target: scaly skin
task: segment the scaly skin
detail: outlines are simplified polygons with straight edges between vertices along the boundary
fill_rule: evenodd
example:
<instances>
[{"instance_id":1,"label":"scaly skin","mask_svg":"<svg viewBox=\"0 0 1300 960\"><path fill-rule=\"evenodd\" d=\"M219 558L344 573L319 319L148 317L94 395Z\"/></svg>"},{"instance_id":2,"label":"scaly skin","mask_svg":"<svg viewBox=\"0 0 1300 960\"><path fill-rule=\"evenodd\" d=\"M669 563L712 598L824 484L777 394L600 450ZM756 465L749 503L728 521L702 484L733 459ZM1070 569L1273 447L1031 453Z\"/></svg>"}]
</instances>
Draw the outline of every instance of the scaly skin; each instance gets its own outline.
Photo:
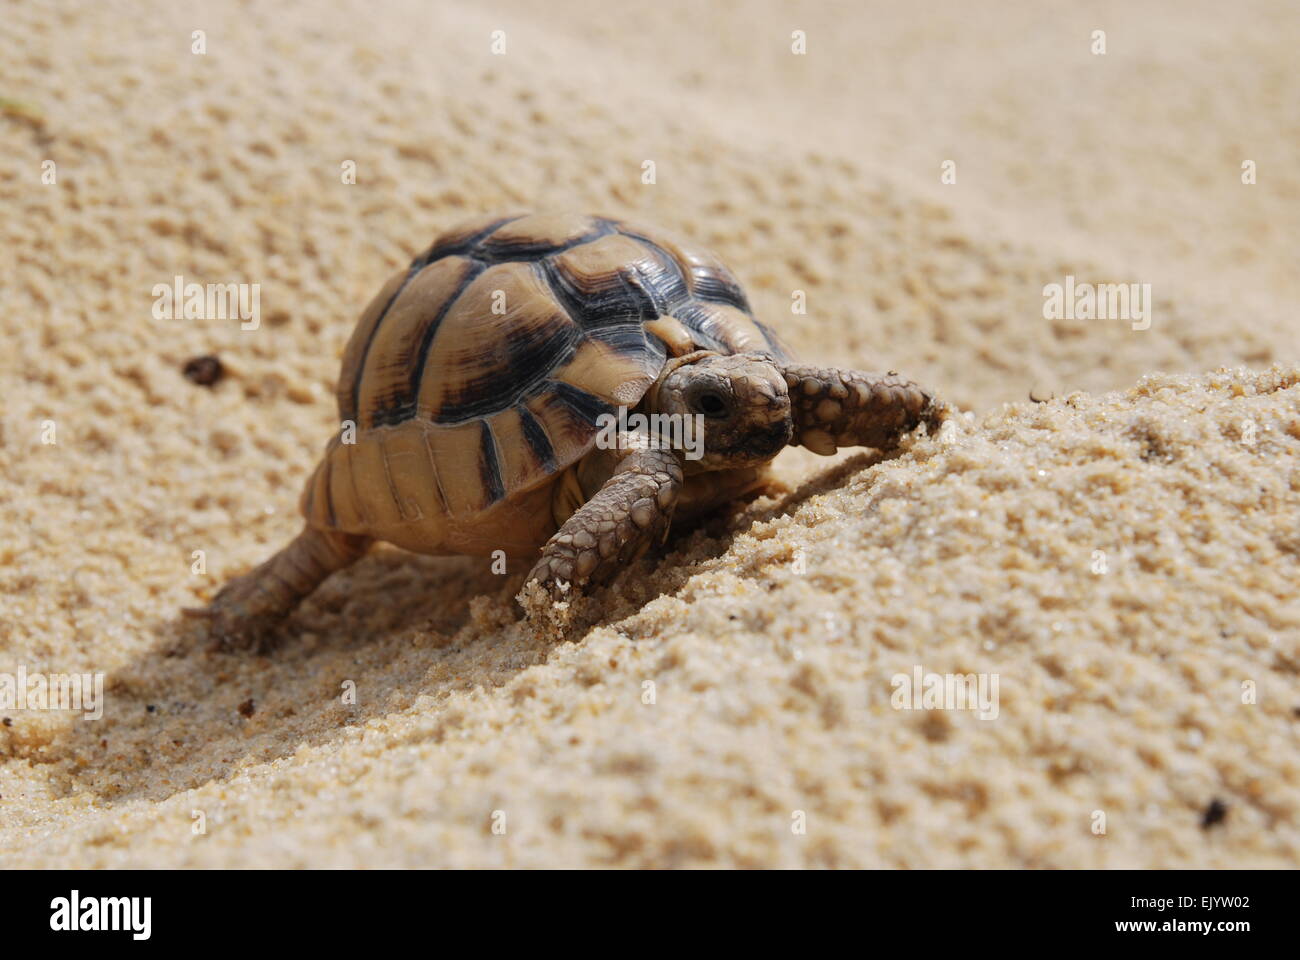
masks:
<instances>
[{"instance_id":1,"label":"scaly skin","mask_svg":"<svg viewBox=\"0 0 1300 960\"><path fill-rule=\"evenodd\" d=\"M895 446L902 435L925 422L934 433L940 421L940 407L931 393L893 371L884 374L796 365L781 368L789 389L795 430L790 444L803 446L818 454L831 455L840 447L861 446L887 450Z\"/></svg>"},{"instance_id":2,"label":"scaly skin","mask_svg":"<svg viewBox=\"0 0 1300 960\"><path fill-rule=\"evenodd\" d=\"M665 534L683 485L683 468L679 453L666 449L647 449L641 436L624 433L619 435L619 451L626 451L608 482L563 524L542 549L542 556L524 582L539 581L554 600L562 600L580 591L587 584L605 582Z\"/></svg>"},{"instance_id":3,"label":"scaly skin","mask_svg":"<svg viewBox=\"0 0 1300 960\"><path fill-rule=\"evenodd\" d=\"M287 546L261 565L229 582L221 589L203 614L210 618L212 638L225 648L265 648L275 626L327 577L354 562L368 549L371 541L365 537L324 531L308 526Z\"/></svg>"}]
</instances>

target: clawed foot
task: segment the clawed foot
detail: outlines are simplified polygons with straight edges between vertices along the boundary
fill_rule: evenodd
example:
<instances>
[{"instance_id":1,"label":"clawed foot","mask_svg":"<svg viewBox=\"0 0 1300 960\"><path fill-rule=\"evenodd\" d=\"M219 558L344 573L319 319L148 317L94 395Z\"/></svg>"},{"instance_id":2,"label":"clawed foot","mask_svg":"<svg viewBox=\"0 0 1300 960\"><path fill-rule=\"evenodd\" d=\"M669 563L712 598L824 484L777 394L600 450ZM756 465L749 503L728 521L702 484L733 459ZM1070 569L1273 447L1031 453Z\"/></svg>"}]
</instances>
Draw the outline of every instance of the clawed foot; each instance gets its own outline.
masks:
<instances>
[{"instance_id":1,"label":"clawed foot","mask_svg":"<svg viewBox=\"0 0 1300 960\"><path fill-rule=\"evenodd\" d=\"M546 544L541 558L529 574L525 582L537 581L554 602L571 600L591 584L606 583L628 564L648 541L646 537L648 530L639 527L627 517L619 522L608 520L593 529L582 527L575 532L563 529Z\"/></svg>"},{"instance_id":2,"label":"clawed foot","mask_svg":"<svg viewBox=\"0 0 1300 960\"><path fill-rule=\"evenodd\" d=\"M542 555L524 582L537 581L554 600L567 600L590 584L607 582L639 556L652 543L661 539L668 525L681 481L681 473L674 462L668 469L651 473L627 472L615 475L597 495L567 521L543 548Z\"/></svg>"},{"instance_id":3,"label":"clawed foot","mask_svg":"<svg viewBox=\"0 0 1300 960\"><path fill-rule=\"evenodd\" d=\"M683 479L681 463L672 451L653 449L625 441L620 448L629 451L615 473L591 499L576 511L544 546L541 557L528 576L518 599L534 620L548 598L550 608L570 610L571 604L589 585L607 582L641 555L653 543L663 539L677 501Z\"/></svg>"},{"instance_id":4,"label":"clawed foot","mask_svg":"<svg viewBox=\"0 0 1300 960\"><path fill-rule=\"evenodd\" d=\"M829 455L844 447L864 446L884 450L893 449L905 434L924 421L933 435L943 417L943 407L929 391L892 371L882 374L843 369L790 365L783 369L791 400L794 425L793 445L800 445L818 454Z\"/></svg>"},{"instance_id":5,"label":"clawed foot","mask_svg":"<svg viewBox=\"0 0 1300 960\"><path fill-rule=\"evenodd\" d=\"M206 610L186 611L208 618L210 625L210 635L220 649L265 651L274 645L277 625L328 576L352 563L365 552L371 542L366 537L332 532L307 526L291 543L257 568L232 580L220 590Z\"/></svg>"},{"instance_id":6,"label":"clawed foot","mask_svg":"<svg viewBox=\"0 0 1300 960\"><path fill-rule=\"evenodd\" d=\"M185 614L207 620L208 634L215 648L224 651L249 651L266 652L274 646L276 628L286 616L283 604L263 587L260 568L232 580L221 589L206 608L186 608Z\"/></svg>"}]
</instances>

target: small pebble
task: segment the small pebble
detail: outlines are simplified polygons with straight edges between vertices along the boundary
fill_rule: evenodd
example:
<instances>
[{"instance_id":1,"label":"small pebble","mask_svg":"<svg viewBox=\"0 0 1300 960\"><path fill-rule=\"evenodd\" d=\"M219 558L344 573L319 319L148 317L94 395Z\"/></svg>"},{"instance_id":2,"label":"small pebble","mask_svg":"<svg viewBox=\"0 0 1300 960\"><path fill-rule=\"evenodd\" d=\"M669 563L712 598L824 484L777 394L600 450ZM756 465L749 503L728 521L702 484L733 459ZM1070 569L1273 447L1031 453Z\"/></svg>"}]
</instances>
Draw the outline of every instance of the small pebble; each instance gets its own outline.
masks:
<instances>
[{"instance_id":1,"label":"small pebble","mask_svg":"<svg viewBox=\"0 0 1300 960\"><path fill-rule=\"evenodd\" d=\"M1201 825L1202 829L1207 830L1221 823L1226 819L1228 808L1220 799L1214 797L1203 814Z\"/></svg>"},{"instance_id":2,"label":"small pebble","mask_svg":"<svg viewBox=\"0 0 1300 960\"><path fill-rule=\"evenodd\" d=\"M225 374L224 366L219 358L213 355L205 355L190 359L184 366L183 375L189 380L197 385L211 387L223 378Z\"/></svg>"}]
</instances>

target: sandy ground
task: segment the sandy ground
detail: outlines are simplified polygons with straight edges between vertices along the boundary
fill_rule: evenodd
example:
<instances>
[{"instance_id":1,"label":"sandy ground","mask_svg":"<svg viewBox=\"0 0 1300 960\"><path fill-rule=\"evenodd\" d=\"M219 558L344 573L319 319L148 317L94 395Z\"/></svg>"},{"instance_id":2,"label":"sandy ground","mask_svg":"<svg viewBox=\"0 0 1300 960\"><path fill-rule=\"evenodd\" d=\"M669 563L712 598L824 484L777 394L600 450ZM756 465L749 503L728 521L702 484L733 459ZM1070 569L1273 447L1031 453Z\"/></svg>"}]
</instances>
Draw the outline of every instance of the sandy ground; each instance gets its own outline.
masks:
<instances>
[{"instance_id":1,"label":"sandy ground","mask_svg":"<svg viewBox=\"0 0 1300 960\"><path fill-rule=\"evenodd\" d=\"M1300 852L1300 352L1300 71L1300 8L1282 3L753 4L463 3L6 3L0 11L0 321L0 673L106 673L104 718L8 710L0 727L0 866L1295 866ZM484 561L378 552L328 583L285 627L283 647L265 658L211 653L181 613L293 535L297 494L333 424L338 357L360 309L390 272L447 225L482 212L515 208L587 210L654 221L714 247L745 282L756 308L808 360L905 370L969 412L944 436L918 439L898 457L782 455L779 470L790 490L686 532L598 597L591 625L561 645L534 638L511 601L523 571L496 577ZM179 275L197 282L259 282L263 323L153 318L152 287ZM1069 275L1088 283L1151 283L1153 321L1044 319L1043 287ZM892 678L916 669L1000 677L999 714L891 708ZM220 355L230 375L210 390L180 375L189 357ZM791 54L793 30L806 31L807 55Z\"/></svg>"}]
</instances>

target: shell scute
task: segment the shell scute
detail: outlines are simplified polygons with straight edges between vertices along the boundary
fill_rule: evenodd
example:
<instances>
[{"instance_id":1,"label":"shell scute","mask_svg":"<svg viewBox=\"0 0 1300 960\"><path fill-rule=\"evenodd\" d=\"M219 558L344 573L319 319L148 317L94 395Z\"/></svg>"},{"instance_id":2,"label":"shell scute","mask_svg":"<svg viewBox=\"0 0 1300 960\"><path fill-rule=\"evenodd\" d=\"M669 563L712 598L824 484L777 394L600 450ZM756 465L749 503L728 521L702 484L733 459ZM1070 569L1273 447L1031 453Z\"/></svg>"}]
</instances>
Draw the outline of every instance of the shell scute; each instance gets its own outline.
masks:
<instances>
[{"instance_id":1,"label":"shell scute","mask_svg":"<svg viewBox=\"0 0 1300 960\"><path fill-rule=\"evenodd\" d=\"M413 549L477 543L486 533L478 518L494 515L493 528L520 548L543 530L532 518L547 500L543 488L593 448L601 415L638 403L669 357L704 348L726 353L756 350L788 355L773 333L754 319L738 282L716 257L665 233L599 217L570 214L511 215L481 218L452 228L389 280L366 308L345 350L337 393L341 418L359 424L356 444L333 442L300 500L312 523L380 537Z\"/></svg>"},{"instance_id":2,"label":"shell scute","mask_svg":"<svg viewBox=\"0 0 1300 960\"><path fill-rule=\"evenodd\" d=\"M357 383L357 408L360 425L367 427L385 426L402 422L412 416L419 383L427 367L427 357L448 311L458 304L465 291L482 272L482 266L471 259L454 255L438 260L424 267L406 282L389 307L385 322L372 332L368 346L362 354L363 371Z\"/></svg>"},{"instance_id":3,"label":"shell scute","mask_svg":"<svg viewBox=\"0 0 1300 960\"><path fill-rule=\"evenodd\" d=\"M426 431L427 444L437 468L439 483L447 511L454 516L469 516L486 509L492 502L490 493L483 481L484 470L489 466L484 459L484 427L480 420L452 426L438 426Z\"/></svg>"},{"instance_id":4,"label":"shell scute","mask_svg":"<svg viewBox=\"0 0 1300 960\"><path fill-rule=\"evenodd\" d=\"M555 301L543 277L526 262L510 262L486 268L463 291L442 321L442 328L431 345L421 372L416 412L436 423L458 423L498 412L539 388L554 367L570 357L582 339L582 332Z\"/></svg>"},{"instance_id":5,"label":"shell scute","mask_svg":"<svg viewBox=\"0 0 1300 960\"><path fill-rule=\"evenodd\" d=\"M533 215L510 221L492 232L481 244L481 255L489 258L506 260L539 258L612 232L613 226L607 221L584 215L558 213Z\"/></svg>"}]
</instances>

